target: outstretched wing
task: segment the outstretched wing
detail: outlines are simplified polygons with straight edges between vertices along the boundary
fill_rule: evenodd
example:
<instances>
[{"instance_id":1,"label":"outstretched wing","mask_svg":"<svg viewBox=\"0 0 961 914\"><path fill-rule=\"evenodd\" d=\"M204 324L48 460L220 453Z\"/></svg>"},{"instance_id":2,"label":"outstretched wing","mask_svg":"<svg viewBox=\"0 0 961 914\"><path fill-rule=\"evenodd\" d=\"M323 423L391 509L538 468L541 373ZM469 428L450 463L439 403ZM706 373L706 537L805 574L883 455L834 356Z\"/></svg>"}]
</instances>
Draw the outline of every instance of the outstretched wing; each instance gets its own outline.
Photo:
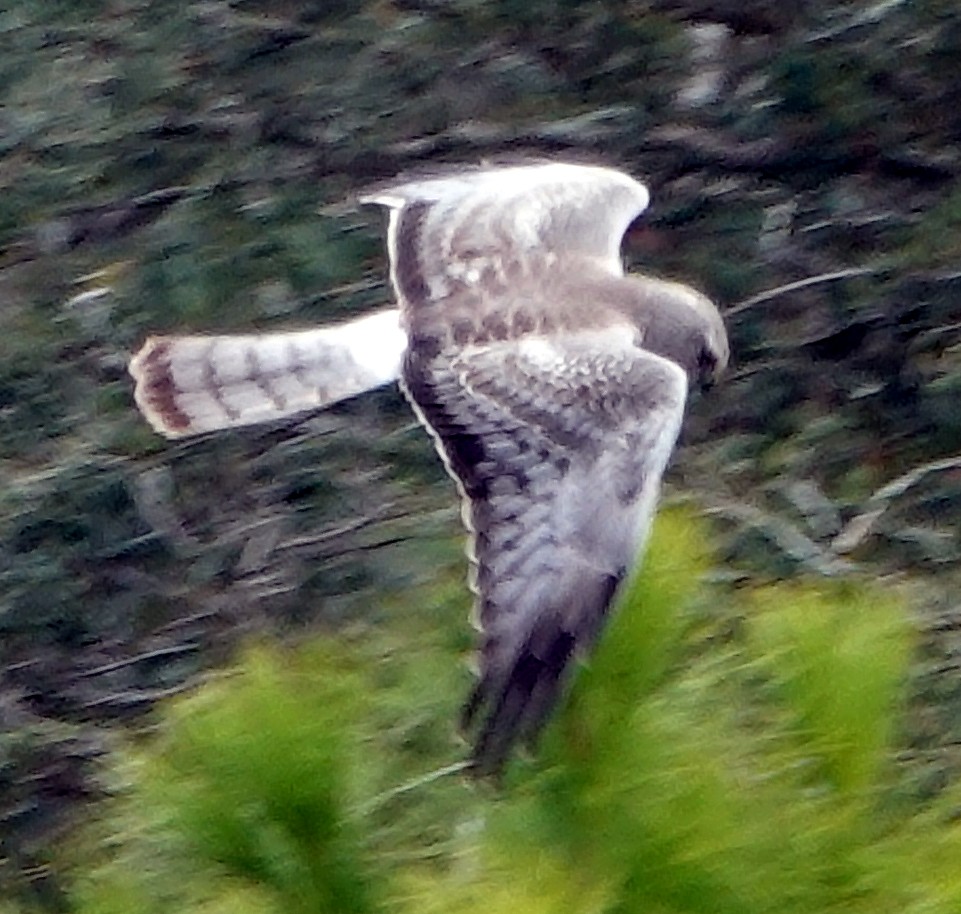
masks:
<instances>
[{"instance_id":1,"label":"outstretched wing","mask_svg":"<svg viewBox=\"0 0 961 914\"><path fill-rule=\"evenodd\" d=\"M409 352L404 365L404 386L435 438L438 448L462 492L465 520L472 535L472 584L477 594L476 617L482 632L479 679L463 714L466 728L475 733L475 764L480 774L498 770L516 739L532 740L557 699L571 659L593 644L622 581L633 565L648 532L663 472L679 431L687 389L686 375L676 364L636 347L631 329L623 324L606 329L477 345L424 361Z\"/></svg>"},{"instance_id":2,"label":"outstretched wing","mask_svg":"<svg viewBox=\"0 0 961 914\"><path fill-rule=\"evenodd\" d=\"M458 171L450 176L407 181L384 187L361 198L363 202L382 204L391 210L387 239L392 281L401 306L414 309L482 285L488 291L512 285L518 275L555 261L585 260L614 275L621 275L620 246L626 228L650 203L647 187L621 172L608 168L560 163L541 163Z\"/></svg>"},{"instance_id":3,"label":"outstretched wing","mask_svg":"<svg viewBox=\"0 0 961 914\"><path fill-rule=\"evenodd\" d=\"M307 331L258 335L163 336L149 338L130 363L129 370L135 380L135 400L154 429L170 439L279 419L327 406L398 379L407 339L399 324L398 310L390 309L339 325Z\"/></svg>"},{"instance_id":4,"label":"outstretched wing","mask_svg":"<svg viewBox=\"0 0 961 914\"><path fill-rule=\"evenodd\" d=\"M390 207L388 242L392 280L410 342L403 369L404 388L431 432L465 499L465 520L472 533L472 583L478 595L477 618L483 633L480 679L464 713L466 728L476 730L475 761L480 772L498 770L516 738L532 738L556 699L571 657L591 643L645 535L661 475L680 426L687 381L683 369L634 345L637 327L627 321L616 299L628 293L619 257L624 230L649 204L647 188L622 173L606 168L553 163L477 169L385 187L364 199Z\"/></svg>"}]
</instances>

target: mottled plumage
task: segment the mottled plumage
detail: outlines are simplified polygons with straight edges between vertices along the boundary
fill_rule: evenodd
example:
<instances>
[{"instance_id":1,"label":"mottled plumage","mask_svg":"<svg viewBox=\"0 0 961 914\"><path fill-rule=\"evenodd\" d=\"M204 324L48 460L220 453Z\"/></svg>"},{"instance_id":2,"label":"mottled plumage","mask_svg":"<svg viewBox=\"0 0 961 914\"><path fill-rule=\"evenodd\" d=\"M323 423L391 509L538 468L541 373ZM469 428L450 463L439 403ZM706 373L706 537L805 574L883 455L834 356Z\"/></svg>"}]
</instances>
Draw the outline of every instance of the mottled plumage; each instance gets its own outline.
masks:
<instances>
[{"instance_id":1,"label":"mottled plumage","mask_svg":"<svg viewBox=\"0 0 961 914\"><path fill-rule=\"evenodd\" d=\"M396 350L403 388L460 488L470 540L471 579L481 637L478 681L463 714L478 773L497 772L517 740L532 741L556 702L573 659L591 648L648 535L663 472L679 432L689 383L711 380L728 360L728 345L720 314L705 297L683 285L623 274L619 247L627 227L648 205L648 190L625 174L601 167L542 163L468 170L384 186L363 199L389 208L388 247L391 280L399 306L400 328L383 313L392 328L378 364L386 375L384 352ZM316 406L359 391L366 379L358 372L344 394L297 366L313 396L299 396L278 366L264 378L265 357L242 355L229 364L152 373L155 364L176 366L183 338L161 338L136 357L131 369L138 381L138 402L157 429L176 435L215 427L216 419L197 420L204 409L182 404L185 388L200 389L192 396L227 407L225 425L241 424L255 414L243 404L260 396L262 417L281 414L287 406ZM324 347L315 347L313 370L323 376ZM268 345L265 338L247 338L241 352ZM345 347L347 361L364 362L363 352Z\"/></svg>"}]
</instances>

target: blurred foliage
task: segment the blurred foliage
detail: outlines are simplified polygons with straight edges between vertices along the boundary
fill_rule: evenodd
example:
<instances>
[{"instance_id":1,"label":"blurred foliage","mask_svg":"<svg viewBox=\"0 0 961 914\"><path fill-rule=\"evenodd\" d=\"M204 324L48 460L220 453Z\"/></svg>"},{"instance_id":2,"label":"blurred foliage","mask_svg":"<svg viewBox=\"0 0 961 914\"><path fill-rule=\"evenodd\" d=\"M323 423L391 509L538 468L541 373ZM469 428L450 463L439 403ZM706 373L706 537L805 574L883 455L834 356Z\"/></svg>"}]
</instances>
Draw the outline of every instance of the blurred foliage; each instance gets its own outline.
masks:
<instances>
[{"instance_id":1,"label":"blurred foliage","mask_svg":"<svg viewBox=\"0 0 961 914\"><path fill-rule=\"evenodd\" d=\"M667 490L710 514L724 575L749 591L787 576L910 578L911 615L922 642L901 740L924 795L946 791L959 770L961 674L957 592L961 577L961 332L957 262L961 168L961 14L953 0L810 2L687 0L576 3L565 0L310 0L108 0L97 4L19 0L0 7L0 667L0 891L57 911L67 904L52 854L105 791L101 759L116 739L157 729L150 708L192 687L206 671L230 662L239 641L373 627L387 656L402 657L416 638L437 646L437 664L372 662L384 722L395 744L423 747L404 777L443 761L437 727L463 683L438 696L450 647L464 648L470 633L434 635L437 621L418 604L467 607L453 488L394 390L279 426L171 445L154 437L133 408L125 362L149 332L291 328L347 317L387 302L380 219L350 202L365 184L425 164L521 154L610 160L648 181L654 205L625 256L630 266L680 278L714 295L727 313L735 360L726 383L692 406ZM442 846L457 804L435 811L412 801L400 825L378 822L383 845ZM755 725L784 727L785 694L764 713L766 690L753 689ZM267 909L274 901L242 887L210 904ZM818 594L781 592L786 627L795 603L819 619ZM868 778L875 764L838 756L832 778ZM543 886L525 882L533 908L566 863L542 859ZM752 628L758 658L784 636L773 621ZM826 693L811 713L845 721ZM804 638L841 638L828 619ZM663 668L657 651L637 663L652 677ZM879 689L851 692L859 710ZM853 593L830 597L859 607Z\"/></svg>"},{"instance_id":2,"label":"blurred foliage","mask_svg":"<svg viewBox=\"0 0 961 914\"><path fill-rule=\"evenodd\" d=\"M767 585L748 596L703 583L710 565L700 529L685 512L661 517L647 564L591 663L577 678L569 704L550 728L536 759L517 760L500 786L466 783L445 767L456 757L450 737L397 743L391 731L425 715L434 734L449 733L450 700L424 704L418 681L427 665L439 693L450 680L457 654L437 641L406 643L402 653L383 629L286 652L257 647L233 672L166 708L161 735L131 752L117 770L125 786L96 842L76 842L74 898L77 912L185 910L316 911L612 911L706 912L955 911L961 900L956 794L930 804L913 793L910 767L893 764L913 639L899 600L873 585ZM432 817L441 832L428 838L411 824ZM403 779L419 766L423 778Z\"/></svg>"}]
</instances>

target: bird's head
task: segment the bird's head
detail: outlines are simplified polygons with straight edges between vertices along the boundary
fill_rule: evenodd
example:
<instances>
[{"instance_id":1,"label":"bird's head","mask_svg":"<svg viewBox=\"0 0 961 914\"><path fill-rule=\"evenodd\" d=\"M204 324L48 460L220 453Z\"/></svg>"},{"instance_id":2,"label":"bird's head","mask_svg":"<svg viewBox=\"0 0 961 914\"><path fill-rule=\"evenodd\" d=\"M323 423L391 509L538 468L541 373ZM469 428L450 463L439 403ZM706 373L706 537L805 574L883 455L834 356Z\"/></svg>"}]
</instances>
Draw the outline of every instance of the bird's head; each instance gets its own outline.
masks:
<instances>
[{"instance_id":1,"label":"bird's head","mask_svg":"<svg viewBox=\"0 0 961 914\"><path fill-rule=\"evenodd\" d=\"M713 386L728 364L729 358L729 345L727 335L720 315L711 304L710 319L703 338L697 355L696 372L695 380L702 391L709 390Z\"/></svg>"}]
</instances>

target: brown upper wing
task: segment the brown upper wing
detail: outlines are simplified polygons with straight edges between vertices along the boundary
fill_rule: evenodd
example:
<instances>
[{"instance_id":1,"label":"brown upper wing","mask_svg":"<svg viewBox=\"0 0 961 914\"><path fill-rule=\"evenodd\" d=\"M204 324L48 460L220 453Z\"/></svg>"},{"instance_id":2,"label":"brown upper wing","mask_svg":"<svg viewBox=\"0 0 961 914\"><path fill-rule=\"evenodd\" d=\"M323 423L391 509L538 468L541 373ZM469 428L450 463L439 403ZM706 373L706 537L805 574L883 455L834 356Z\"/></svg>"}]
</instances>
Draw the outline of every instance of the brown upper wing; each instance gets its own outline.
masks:
<instances>
[{"instance_id":1,"label":"brown upper wing","mask_svg":"<svg viewBox=\"0 0 961 914\"><path fill-rule=\"evenodd\" d=\"M363 197L363 201L387 206L391 210L388 238L392 282L401 307L411 312L423 304L440 302L480 282L490 290L514 285L517 277L509 275L530 262L588 260L612 275L621 275L620 246L626 228L649 204L647 187L615 169L560 163L541 163L516 166L466 169L441 177L396 182Z\"/></svg>"}]
</instances>

